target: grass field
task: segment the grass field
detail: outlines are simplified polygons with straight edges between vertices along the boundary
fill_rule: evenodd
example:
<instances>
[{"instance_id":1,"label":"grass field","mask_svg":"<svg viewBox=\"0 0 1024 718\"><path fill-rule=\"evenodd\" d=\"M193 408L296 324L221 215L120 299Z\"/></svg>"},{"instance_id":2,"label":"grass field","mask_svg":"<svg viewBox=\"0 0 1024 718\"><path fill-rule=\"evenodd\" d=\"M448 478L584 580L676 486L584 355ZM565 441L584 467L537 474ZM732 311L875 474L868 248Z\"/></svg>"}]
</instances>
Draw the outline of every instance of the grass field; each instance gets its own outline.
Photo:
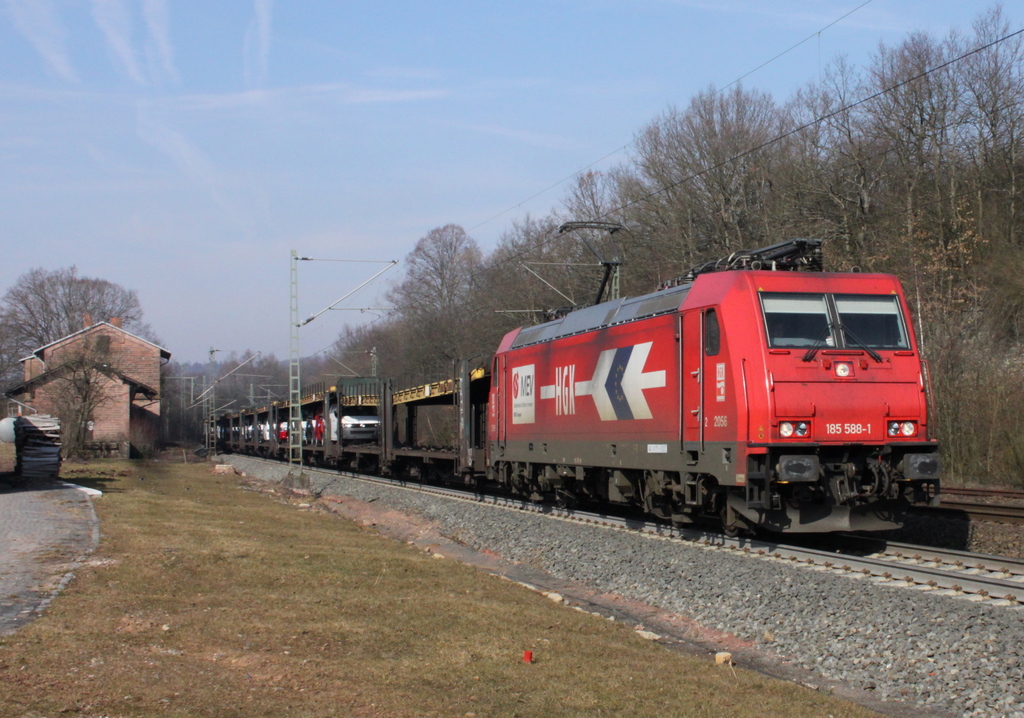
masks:
<instances>
[{"instance_id":1,"label":"grass field","mask_svg":"<svg viewBox=\"0 0 1024 718\"><path fill-rule=\"evenodd\" d=\"M0 642L0 715L30 718L66 716L478 716L787 716L874 716L870 711L797 686L674 653L639 637L627 627L560 606L533 592L450 560L442 560L326 513L303 509L238 487L236 477L212 475L209 465L93 463L83 468L65 466L65 478L106 491L96 502L102 530L101 546L43 617ZM522 663L523 650L534 650L535 664Z\"/></svg>"}]
</instances>

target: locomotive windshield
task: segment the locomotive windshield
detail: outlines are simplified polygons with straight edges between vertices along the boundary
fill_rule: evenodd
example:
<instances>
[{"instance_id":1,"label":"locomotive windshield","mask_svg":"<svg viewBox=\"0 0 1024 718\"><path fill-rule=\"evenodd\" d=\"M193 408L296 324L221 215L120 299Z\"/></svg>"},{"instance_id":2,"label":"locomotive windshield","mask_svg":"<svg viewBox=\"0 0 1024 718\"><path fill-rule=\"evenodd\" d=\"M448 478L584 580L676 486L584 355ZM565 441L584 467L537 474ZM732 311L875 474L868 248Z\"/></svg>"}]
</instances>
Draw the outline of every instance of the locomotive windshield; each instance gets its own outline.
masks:
<instances>
[{"instance_id":1,"label":"locomotive windshield","mask_svg":"<svg viewBox=\"0 0 1024 718\"><path fill-rule=\"evenodd\" d=\"M891 295L808 294L786 293L761 293L761 300L770 347L781 348L843 347L873 349L909 349L909 342L897 296Z\"/></svg>"},{"instance_id":2,"label":"locomotive windshield","mask_svg":"<svg viewBox=\"0 0 1024 718\"><path fill-rule=\"evenodd\" d=\"M850 346L863 346L878 349L909 349L909 344L903 323L897 297L892 295L835 295L835 305L843 331L845 345Z\"/></svg>"},{"instance_id":3,"label":"locomotive windshield","mask_svg":"<svg viewBox=\"0 0 1024 718\"><path fill-rule=\"evenodd\" d=\"M824 343L831 345L835 342L831 335L830 321L825 295L819 294L768 294L761 294L763 309L771 347L784 348L810 347Z\"/></svg>"}]
</instances>

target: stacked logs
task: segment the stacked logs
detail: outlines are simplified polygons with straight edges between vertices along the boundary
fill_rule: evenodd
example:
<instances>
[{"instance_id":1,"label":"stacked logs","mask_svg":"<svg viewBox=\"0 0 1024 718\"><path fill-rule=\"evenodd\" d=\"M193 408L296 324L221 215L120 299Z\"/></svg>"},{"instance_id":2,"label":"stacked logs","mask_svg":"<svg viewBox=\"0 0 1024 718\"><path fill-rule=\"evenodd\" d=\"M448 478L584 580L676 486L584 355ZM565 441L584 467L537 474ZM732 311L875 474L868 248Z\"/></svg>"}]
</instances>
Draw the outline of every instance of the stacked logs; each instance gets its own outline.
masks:
<instances>
[{"instance_id":1,"label":"stacked logs","mask_svg":"<svg viewBox=\"0 0 1024 718\"><path fill-rule=\"evenodd\" d=\"M61 447L60 424L57 417L45 415L35 415L28 417L17 417L15 424L15 442L17 450L16 472L24 480L54 478L58 477L61 461L60 453Z\"/></svg>"}]
</instances>

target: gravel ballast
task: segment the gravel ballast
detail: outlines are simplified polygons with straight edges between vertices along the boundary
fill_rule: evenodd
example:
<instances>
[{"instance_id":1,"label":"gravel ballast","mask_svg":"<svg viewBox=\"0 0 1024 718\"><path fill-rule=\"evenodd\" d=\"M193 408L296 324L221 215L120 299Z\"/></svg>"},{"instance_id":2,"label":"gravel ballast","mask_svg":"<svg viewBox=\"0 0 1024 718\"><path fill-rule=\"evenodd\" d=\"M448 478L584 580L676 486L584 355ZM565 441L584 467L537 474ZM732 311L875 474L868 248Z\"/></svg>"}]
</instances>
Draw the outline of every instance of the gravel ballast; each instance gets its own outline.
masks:
<instances>
[{"instance_id":1,"label":"gravel ballast","mask_svg":"<svg viewBox=\"0 0 1024 718\"><path fill-rule=\"evenodd\" d=\"M690 618L708 627L740 637L833 681L872 691L880 699L906 701L955 715L1024 718L1024 610L876 584L871 581L789 566L777 561L731 555L723 551L563 521L487 505L453 501L426 494L357 481L326 472L307 471L313 494L342 495L423 517L437 524L442 533L476 549L490 550L509 560L534 566L562 579L575 581ZM234 455L220 458L253 477L280 482L288 473L288 467Z\"/></svg>"}]
</instances>

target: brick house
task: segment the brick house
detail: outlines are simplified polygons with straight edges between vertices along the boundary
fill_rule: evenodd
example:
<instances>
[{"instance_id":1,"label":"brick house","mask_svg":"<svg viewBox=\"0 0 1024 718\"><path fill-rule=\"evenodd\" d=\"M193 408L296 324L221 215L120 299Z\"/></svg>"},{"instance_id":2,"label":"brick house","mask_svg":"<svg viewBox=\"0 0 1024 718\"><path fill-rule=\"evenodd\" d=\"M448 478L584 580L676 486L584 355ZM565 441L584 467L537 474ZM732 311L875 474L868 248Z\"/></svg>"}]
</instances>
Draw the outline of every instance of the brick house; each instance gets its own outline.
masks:
<instances>
[{"instance_id":1,"label":"brick house","mask_svg":"<svg viewBox=\"0 0 1024 718\"><path fill-rule=\"evenodd\" d=\"M169 360L171 354L161 347L124 330L120 318L95 323L86 314L83 329L40 348L22 360L24 371L24 382L6 393L43 414L67 415L69 402L85 402L88 408L80 410L81 426L77 438L84 448L130 456L133 443L147 442L154 443L159 433L161 366ZM65 437L73 428L64 426Z\"/></svg>"}]
</instances>

